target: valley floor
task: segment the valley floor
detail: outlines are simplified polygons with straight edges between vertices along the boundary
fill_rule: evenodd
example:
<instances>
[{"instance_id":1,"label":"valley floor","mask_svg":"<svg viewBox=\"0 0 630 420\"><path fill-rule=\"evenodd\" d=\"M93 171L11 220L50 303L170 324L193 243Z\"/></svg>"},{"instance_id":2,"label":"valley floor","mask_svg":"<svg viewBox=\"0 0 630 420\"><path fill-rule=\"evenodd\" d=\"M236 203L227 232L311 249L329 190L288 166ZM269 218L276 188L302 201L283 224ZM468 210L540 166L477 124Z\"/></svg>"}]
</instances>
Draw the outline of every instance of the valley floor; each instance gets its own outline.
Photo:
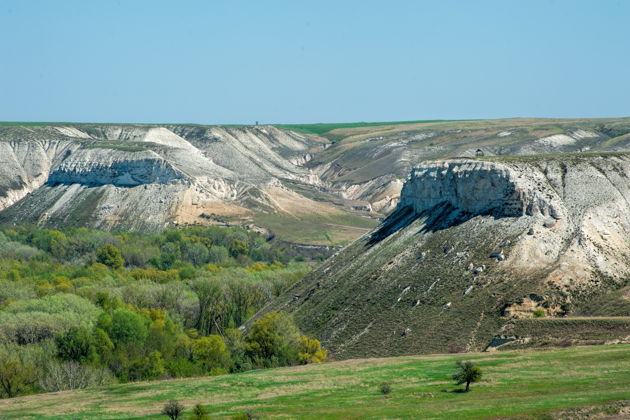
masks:
<instances>
[{"instance_id":1,"label":"valley floor","mask_svg":"<svg viewBox=\"0 0 630 420\"><path fill-rule=\"evenodd\" d=\"M127 384L91 390L42 394L0 401L0 419L76 419L89 418L112 419L140 419L167 418L158 414L166 401L176 399L185 405L187 415L195 404L200 403L206 407L213 418L229 418L234 415L250 413L259 418L351 419L380 418L474 419L483 418L571 418L593 414L601 418L624 418L630 414L630 344L617 345L574 347L557 349L398 357L394 358L351 360L314 365L254 371L233 375ZM472 385L470 393L454 392L459 389L450 378L454 372L456 360L471 360L482 369L484 376L481 382ZM391 383L392 392L388 395L379 393L379 385L384 382Z\"/></svg>"}]
</instances>

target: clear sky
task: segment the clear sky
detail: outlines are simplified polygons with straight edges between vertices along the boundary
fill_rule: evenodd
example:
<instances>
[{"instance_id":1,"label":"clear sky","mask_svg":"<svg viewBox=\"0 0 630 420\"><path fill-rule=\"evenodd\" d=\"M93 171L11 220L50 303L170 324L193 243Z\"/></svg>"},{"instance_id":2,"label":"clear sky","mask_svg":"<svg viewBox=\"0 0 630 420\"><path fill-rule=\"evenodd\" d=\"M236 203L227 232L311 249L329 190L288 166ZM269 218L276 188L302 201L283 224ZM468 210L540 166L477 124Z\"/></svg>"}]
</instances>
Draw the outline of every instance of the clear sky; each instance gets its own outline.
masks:
<instances>
[{"instance_id":1,"label":"clear sky","mask_svg":"<svg viewBox=\"0 0 630 420\"><path fill-rule=\"evenodd\" d=\"M20 121L252 123L286 123L464 119L518 117L610 117L630 115L630 1L622 0L373 1L298 1L226 1L0 0L0 121Z\"/></svg>"}]
</instances>

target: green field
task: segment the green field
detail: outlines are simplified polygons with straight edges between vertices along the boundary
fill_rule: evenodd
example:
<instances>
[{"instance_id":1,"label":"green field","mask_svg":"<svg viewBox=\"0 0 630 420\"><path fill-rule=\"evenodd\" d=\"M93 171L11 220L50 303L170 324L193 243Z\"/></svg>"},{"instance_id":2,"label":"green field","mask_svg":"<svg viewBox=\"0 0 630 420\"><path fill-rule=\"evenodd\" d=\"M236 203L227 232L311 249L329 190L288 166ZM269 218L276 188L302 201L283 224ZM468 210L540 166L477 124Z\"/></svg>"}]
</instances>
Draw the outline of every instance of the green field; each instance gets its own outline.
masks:
<instances>
[{"instance_id":1,"label":"green field","mask_svg":"<svg viewBox=\"0 0 630 420\"><path fill-rule=\"evenodd\" d=\"M548 350L415 356L380 359L363 359L288 368L270 369L223 376L118 385L102 389L46 394L0 401L0 417L4 419L28 418L33 419L78 419L89 418L112 419L142 419L165 418L158 413L167 400L176 399L183 403L188 414L196 403L202 403L214 418L227 418L239 414L250 413L261 418L354 419L375 418L432 418L439 419L514 418L522 419L571 418L578 412L614 415L630 407L630 345L574 347ZM470 393L453 392L459 389L450 379L456 360L473 360L484 372L483 382L472 385ZM377 388L383 381L392 384L392 393L383 396Z\"/></svg>"},{"instance_id":2,"label":"green field","mask_svg":"<svg viewBox=\"0 0 630 420\"><path fill-rule=\"evenodd\" d=\"M450 121L452 120L416 120L414 121L402 121L380 122L366 122L344 123L325 123L303 124L274 124L275 126L307 134L323 135L326 133L336 129L369 127L378 126L401 125L428 123Z\"/></svg>"},{"instance_id":3,"label":"green field","mask_svg":"<svg viewBox=\"0 0 630 420\"><path fill-rule=\"evenodd\" d=\"M257 224L271 230L275 234L286 240L298 243L338 246L345 245L360 236L371 231L379 223L373 219L342 213L331 215L324 215L310 214L294 216L289 216L282 214L256 213L254 217Z\"/></svg>"}]
</instances>

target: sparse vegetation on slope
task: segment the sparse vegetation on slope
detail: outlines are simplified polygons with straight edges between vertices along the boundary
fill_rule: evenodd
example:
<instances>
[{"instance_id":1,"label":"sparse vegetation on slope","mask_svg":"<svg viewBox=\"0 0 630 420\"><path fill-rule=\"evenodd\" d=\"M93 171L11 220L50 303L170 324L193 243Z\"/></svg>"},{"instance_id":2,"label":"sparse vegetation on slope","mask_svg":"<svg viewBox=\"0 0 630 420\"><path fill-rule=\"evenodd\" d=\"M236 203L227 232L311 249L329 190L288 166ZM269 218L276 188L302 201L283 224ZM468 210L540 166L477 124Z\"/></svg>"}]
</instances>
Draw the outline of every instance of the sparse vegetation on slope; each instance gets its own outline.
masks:
<instances>
[{"instance_id":1,"label":"sparse vegetation on slope","mask_svg":"<svg viewBox=\"0 0 630 420\"><path fill-rule=\"evenodd\" d=\"M554 325L550 319L570 315L622 315L625 298L614 292L627 286L630 273L628 264L630 223L628 203L628 179L630 159L625 153L609 154L571 154L563 156L500 160L451 159L423 163L413 170L403 189L399 206L375 232L356 241L331 258L269 305L269 310L284 310L294 314L296 321L306 332L319 338L335 357L342 358L454 351L483 350L509 319L540 316L541 325ZM566 337L569 341L598 343L602 338L593 332L592 337ZM629 334L610 331L610 340L628 340ZM596 310L595 300L604 305L610 293L610 311Z\"/></svg>"},{"instance_id":2,"label":"sparse vegetation on slope","mask_svg":"<svg viewBox=\"0 0 630 420\"><path fill-rule=\"evenodd\" d=\"M330 132L337 129L346 129L370 127L396 126L414 124L419 124L437 122L443 122L447 120L417 120L415 121L403 121L381 122L367 122L345 123L324 123L302 124L276 124L276 126L301 133L308 134L312 134L327 138L334 142L339 140L344 137Z\"/></svg>"}]
</instances>

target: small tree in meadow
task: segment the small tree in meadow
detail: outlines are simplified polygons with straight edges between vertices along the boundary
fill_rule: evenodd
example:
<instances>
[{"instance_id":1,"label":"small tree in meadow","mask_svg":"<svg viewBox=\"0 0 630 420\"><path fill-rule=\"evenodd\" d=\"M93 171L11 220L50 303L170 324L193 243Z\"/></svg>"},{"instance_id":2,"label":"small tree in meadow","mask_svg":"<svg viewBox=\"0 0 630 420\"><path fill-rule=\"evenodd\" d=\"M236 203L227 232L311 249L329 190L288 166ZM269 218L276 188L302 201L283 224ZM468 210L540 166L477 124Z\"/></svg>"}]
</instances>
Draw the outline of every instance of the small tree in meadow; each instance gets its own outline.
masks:
<instances>
[{"instance_id":1,"label":"small tree in meadow","mask_svg":"<svg viewBox=\"0 0 630 420\"><path fill-rule=\"evenodd\" d=\"M176 400L172 400L167 403L163 408L161 413L167 416L172 420L178 420L184 411L184 407Z\"/></svg>"},{"instance_id":2,"label":"small tree in meadow","mask_svg":"<svg viewBox=\"0 0 630 420\"><path fill-rule=\"evenodd\" d=\"M455 380L458 385L466 384L465 392L469 392L471 383L478 382L482 376L482 372L480 368L476 366L471 362L467 362L457 361L458 372L453 375L453 380Z\"/></svg>"}]
</instances>

